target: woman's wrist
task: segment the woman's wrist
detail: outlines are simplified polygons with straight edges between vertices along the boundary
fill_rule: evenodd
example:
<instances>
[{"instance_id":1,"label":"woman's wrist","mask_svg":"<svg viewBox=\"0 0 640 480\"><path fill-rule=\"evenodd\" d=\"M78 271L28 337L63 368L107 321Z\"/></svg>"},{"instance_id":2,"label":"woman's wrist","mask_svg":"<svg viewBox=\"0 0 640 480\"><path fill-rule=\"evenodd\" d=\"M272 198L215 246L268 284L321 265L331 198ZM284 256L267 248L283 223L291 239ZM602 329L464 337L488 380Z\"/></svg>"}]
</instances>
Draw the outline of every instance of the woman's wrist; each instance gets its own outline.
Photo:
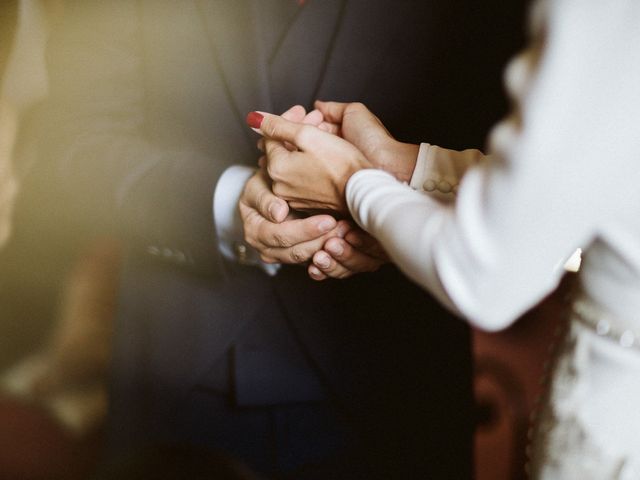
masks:
<instances>
[{"instance_id":1,"label":"woman's wrist","mask_svg":"<svg viewBox=\"0 0 640 480\"><path fill-rule=\"evenodd\" d=\"M419 149L419 145L408 143L399 142L394 139L390 139L390 141L385 148L385 160L381 166L382 169L394 175L400 181L405 182L409 182L413 174L416 165Z\"/></svg>"}]
</instances>

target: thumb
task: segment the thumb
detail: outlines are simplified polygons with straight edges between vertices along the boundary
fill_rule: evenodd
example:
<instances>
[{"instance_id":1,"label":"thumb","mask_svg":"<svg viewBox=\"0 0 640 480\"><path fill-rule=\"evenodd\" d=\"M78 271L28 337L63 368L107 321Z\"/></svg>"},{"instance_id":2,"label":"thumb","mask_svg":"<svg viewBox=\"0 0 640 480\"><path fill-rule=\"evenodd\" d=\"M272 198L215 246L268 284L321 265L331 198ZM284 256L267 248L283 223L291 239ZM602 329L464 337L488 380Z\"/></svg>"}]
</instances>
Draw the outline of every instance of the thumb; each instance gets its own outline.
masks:
<instances>
[{"instance_id":1,"label":"thumb","mask_svg":"<svg viewBox=\"0 0 640 480\"><path fill-rule=\"evenodd\" d=\"M278 223L283 222L289 213L289 208L287 203L272 193L266 173L261 168L247 183L243 195L244 204L257 211L263 217L273 222Z\"/></svg>"}]
</instances>

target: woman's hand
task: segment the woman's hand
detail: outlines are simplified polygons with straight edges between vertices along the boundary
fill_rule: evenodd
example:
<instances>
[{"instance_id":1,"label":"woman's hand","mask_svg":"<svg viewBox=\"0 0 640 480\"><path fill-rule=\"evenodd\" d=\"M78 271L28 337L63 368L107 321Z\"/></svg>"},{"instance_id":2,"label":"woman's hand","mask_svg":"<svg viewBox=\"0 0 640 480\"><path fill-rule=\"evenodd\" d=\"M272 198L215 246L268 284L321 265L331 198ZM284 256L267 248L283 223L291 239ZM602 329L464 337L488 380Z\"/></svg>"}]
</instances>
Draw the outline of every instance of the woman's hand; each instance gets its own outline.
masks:
<instances>
[{"instance_id":1,"label":"woman's hand","mask_svg":"<svg viewBox=\"0 0 640 480\"><path fill-rule=\"evenodd\" d=\"M418 147L398 142L392 137L377 118L361 104L348 104L332 102L316 102L317 109L307 115L303 121L335 135L347 134L349 140L358 144L368 151L377 167L393 171L402 179L403 168L408 171L407 178L411 176L414 167ZM321 250L316 251L308 268L309 275L316 280L323 280L329 278L346 278L358 273L375 271L383 264L389 261L387 256L376 240L360 229L352 228L351 230L326 240ZM299 123L304 115L304 109L298 106L283 114L283 118ZM285 141L281 144L290 152L297 151L299 147L293 142ZM252 118L260 122L253 127L262 126L260 115L249 115L248 121ZM259 141L259 149L266 153L266 143L264 138ZM267 168L267 157L263 156L260 163L262 167ZM309 258L309 253L305 253L304 258ZM307 244L312 248L313 240ZM290 249L283 248L284 253ZM263 260L269 260L263 256Z\"/></svg>"},{"instance_id":2,"label":"woman's hand","mask_svg":"<svg viewBox=\"0 0 640 480\"><path fill-rule=\"evenodd\" d=\"M342 238L334 237L327 240L322 249L313 255L312 263L308 268L308 272L311 278L319 281L329 278L344 279L358 273L372 272L377 270L380 266L389 261L387 254L382 248L378 241L365 232L357 228L353 228Z\"/></svg>"},{"instance_id":3,"label":"woman's hand","mask_svg":"<svg viewBox=\"0 0 640 480\"><path fill-rule=\"evenodd\" d=\"M274 194L287 201L292 208L302 210L332 210L345 215L348 211L345 198L345 189L347 181L356 171L373 166L359 150L347 141L319 128L289 121L278 116L253 112L247 116L247 123L265 136L266 169L273 182L272 187ZM298 150L292 151L286 147L293 144Z\"/></svg>"},{"instance_id":4,"label":"woman's hand","mask_svg":"<svg viewBox=\"0 0 640 480\"><path fill-rule=\"evenodd\" d=\"M321 127L337 134L358 148L375 167L386 171L394 175L400 181L410 181L414 170L418 154L419 146L400 142L394 139L379 119L361 103L348 103L315 101L315 107L324 117Z\"/></svg>"}]
</instances>

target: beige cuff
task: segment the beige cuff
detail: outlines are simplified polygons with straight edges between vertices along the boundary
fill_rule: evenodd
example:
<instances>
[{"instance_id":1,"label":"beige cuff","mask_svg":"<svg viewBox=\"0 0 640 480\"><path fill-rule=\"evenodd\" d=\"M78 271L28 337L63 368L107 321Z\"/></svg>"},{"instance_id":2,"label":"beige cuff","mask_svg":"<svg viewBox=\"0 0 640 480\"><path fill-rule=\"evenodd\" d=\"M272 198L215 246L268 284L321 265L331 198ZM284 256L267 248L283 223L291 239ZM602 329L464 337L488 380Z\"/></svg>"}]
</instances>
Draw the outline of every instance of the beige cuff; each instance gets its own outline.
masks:
<instances>
[{"instance_id":1,"label":"beige cuff","mask_svg":"<svg viewBox=\"0 0 640 480\"><path fill-rule=\"evenodd\" d=\"M413 189L420 190L440 200L449 201L455 198L460 181L468 169L479 162L484 156L479 150L471 149L459 151L442 148L434 145L423 143L420 147L416 164L411 180L410 185Z\"/></svg>"}]
</instances>

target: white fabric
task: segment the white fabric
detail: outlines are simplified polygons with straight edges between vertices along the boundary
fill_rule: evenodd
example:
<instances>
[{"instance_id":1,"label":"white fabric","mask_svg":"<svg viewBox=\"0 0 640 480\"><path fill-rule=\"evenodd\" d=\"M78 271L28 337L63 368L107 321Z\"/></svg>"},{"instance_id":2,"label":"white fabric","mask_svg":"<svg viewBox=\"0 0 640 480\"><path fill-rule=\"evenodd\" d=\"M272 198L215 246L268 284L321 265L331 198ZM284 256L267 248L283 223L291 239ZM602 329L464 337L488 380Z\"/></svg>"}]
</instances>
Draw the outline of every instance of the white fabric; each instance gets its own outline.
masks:
<instances>
[{"instance_id":1,"label":"white fabric","mask_svg":"<svg viewBox=\"0 0 640 480\"><path fill-rule=\"evenodd\" d=\"M561 275L563 260L578 246L583 246L583 261L579 276L584 300L596 312L605 312L597 328L584 325L573 316L567 340L560 351L549 397L532 451L532 478L550 480L627 480L640 478L640 409L640 231L640 11L638 0L559 0L537 3L533 11L533 42L531 48L516 58L506 71L507 87L519 106L508 120L497 126L491 137L497 156L470 169L462 180L455 205L441 203L396 181L384 171L364 170L352 176L347 186L347 201L356 221L380 240L388 253L407 274L481 328L495 330L506 326L555 287ZM623 333L617 340L608 335L611 329Z\"/></svg>"},{"instance_id":2,"label":"white fabric","mask_svg":"<svg viewBox=\"0 0 640 480\"><path fill-rule=\"evenodd\" d=\"M637 439L640 422L638 411L638 400L640 396L640 354L637 350L621 348L617 343L597 335L594 330L577 321L573 321L555 371L548 404L540 417L536 438L532 446L533 460L531 465L532 479L561 480L635 480L640 478L640 443Z\"/></svg>"},{"instance_id":3,"label":"white fabric","mask_svg":"<svg viewBox=\"0 0 640 480\"><path fill-rule=\"evenodd\" d=\"M281 266L277 264L267 264L261 261L257 251L244 242L243 223L239 213L238 204L246 183L255 172L255 169L240 165L235 165L226 169L218 180L214 193L213 204L213 215L218 241L218 247L223 256L231 261L241 262L236 249L242 244L245 254L241 261L244 265L252 265L260 267L269 275L275 275Z\"/></svg>"},{"instance_id":4,"label":"white fabric","mask_svg":"<svg viewBox=\"0 0 640 480\"><path fill-rule=\"evenodd\" d=\"M583 284L603 307L626 318L628 312L640 312L640 165L640 137L637 133L640 115L640 4L632 0L619 0L603 3L596 0L564 0L553 3L548 30L548 49L540 64L539 73L528 89L518 85L520 91L529 92L521 101L524 130L520 136L511 124L500 125L494 134L500 147L499 156L470 170L461 183L455 207L446 206L395 181L390 175L374 170L361 171L349 179L346 198L357 223L380 239L391 256L408 275L457 308L477 326L491 330L504 328L556 286L565 260L580 246L584 248Z\"/></svg>"}]
</instances>

